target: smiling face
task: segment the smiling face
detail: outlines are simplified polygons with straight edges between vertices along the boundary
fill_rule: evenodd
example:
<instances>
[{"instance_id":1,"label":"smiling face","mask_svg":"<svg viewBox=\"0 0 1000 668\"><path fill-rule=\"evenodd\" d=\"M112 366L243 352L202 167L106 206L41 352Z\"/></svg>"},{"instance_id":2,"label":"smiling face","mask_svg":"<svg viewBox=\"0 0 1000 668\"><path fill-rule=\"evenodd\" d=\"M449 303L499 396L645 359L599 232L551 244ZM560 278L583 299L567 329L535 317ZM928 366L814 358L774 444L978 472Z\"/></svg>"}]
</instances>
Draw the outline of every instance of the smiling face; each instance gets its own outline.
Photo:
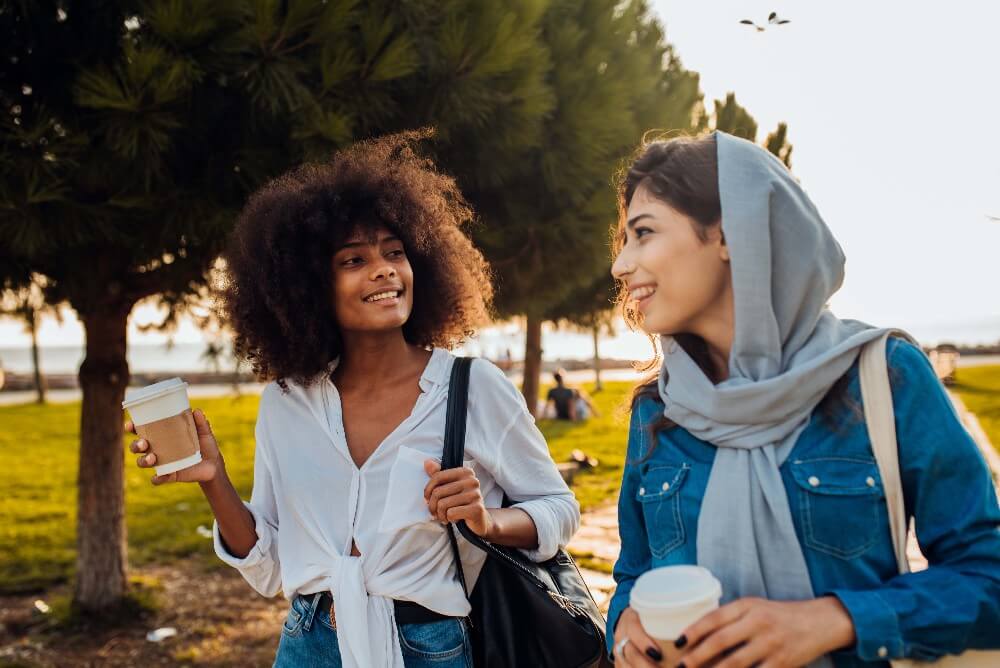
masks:
<instances>
[{"instance_id":1,"label":"smiling face","mask_svg":"<svg viewBox=\"0 0 1000 668\"><path fill-rule=\"evenodd\" d=\"M683 333L700 334L716 320L725 318L725 309L731 309L732 292L728 250L723 241L720 223L710 227L700 226L696 221L650 194L646 187L640 185L629 203L625 220L623 245L612 267L613 277L624 282L630 299L641 314L642 329L651 334L675 335Z\"/></svg>"},{"instance_id":2,"label":"smiling face","mask_svg":"<svg viewBox=\"0 0 1000 668\"><path fill-rule=\"evenodd\" d=\"M342 332L382 332L403 327L412 312L413 272L401 240L385 227L380 225L370 233L362 228L354 231L332 257L333 299L337 322Z\"/></svg>"}]
</instances>

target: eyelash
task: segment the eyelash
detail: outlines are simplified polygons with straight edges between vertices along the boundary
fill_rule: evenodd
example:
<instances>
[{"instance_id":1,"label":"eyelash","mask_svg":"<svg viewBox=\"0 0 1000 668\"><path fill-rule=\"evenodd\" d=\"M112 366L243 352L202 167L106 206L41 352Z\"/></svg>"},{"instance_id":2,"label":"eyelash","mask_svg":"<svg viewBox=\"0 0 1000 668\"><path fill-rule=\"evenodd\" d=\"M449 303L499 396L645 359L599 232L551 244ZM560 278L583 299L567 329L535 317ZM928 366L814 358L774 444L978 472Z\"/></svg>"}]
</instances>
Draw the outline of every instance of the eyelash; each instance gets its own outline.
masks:
<instances>
[{"instance_id":1,"label":"eyelash","mask_svg":"<svg viewBox=\"0 0 1000 668\"><path fill-rule=\"evenodd\" d=\"M356 261L360 262L363 259L359 257L353 257L344 260L341 264L344 266L354 266ZM404 256L406 253L402 250L395 250L388 253L389 257L398 258Z\"/></svg>"},{"instance_id":2,"label":"eyelash","mask_svg":"<svg viewBox=\"0 0 1000 668\"><path fill-rule=\"evenodd\" d=\"M651 228L645 227L636 227L634 230L634 234L637 239L641 239L644 235L642 232L652 233Z\"/></svg>"}]
</instances>

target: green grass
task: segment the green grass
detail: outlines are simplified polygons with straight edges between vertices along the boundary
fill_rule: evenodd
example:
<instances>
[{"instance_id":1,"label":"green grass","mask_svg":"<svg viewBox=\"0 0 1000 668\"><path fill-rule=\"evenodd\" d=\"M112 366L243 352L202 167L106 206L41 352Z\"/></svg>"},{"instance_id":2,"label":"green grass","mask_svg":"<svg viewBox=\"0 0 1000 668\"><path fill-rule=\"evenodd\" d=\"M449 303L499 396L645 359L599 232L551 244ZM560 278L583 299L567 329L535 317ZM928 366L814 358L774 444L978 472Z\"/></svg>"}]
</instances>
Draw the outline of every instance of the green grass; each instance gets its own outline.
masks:
<instances>
[{"instance_id":1,"label":"green grass","mask_svg":"<svg viewBox=\"0 0 1000 668\"><path fill-rule=\"evenodd\" d=\"M0 535L0 592L32 591L70 580L74 569L76 524L76 482L78 462L80 403L40 405L0 406ZM129 561L133 566L189 558L205 569L222 567L212 554L211 542L197 533L197 526L211 527L212 515L197 485L183 484L152 487L149 482L152 472L138 469L125 446L133 438L129 434L121 446L125 464L126 508ZM601 462L596 469L578 473L573 486L584 509L609 501L617 494L625 452L628 419L621 409L632 386L628 383L605 383L605 391L591 395L601 416L579 425L543 420L538 424L547 438L555 461L565 461L577 447ZM199 399L194 403L209 415L226 459L227 471L242 496L248 499L252 485L254 428L259 397L246 396L238 398Z\"/></svg>"},{"instance_id":2,"label":"green grass","mask_svg":"<svg viewBox=\"0 0 1000 668\"><path fill-rule=\"evenodd\" d=\"M957 392L968 409L976 415L994 448L1000 449L1000 366L983 366L957 369L956 383L951 389Z\"/></svg>"},{"instance_id":3,"label":"green grass","mask_svg":"<svg viewBox=\"0 0 1000 668\"><path fill-rule=\"evenodd\" d=\"M539 420L538 424L548 442L554 461L566 462L575 448L599 460L599 464L595 469L578 472L574 479L573 489L583 509L587 510L616 498L618 491L625 459L628 423L627 404L634 384L625 382L604 383L604 391L595 393L591 384L582 387L590 393L592 401L600 415L582 423L574 423L552 420ZM543 388L541 393L544 397L548 388Z\"/></svg>"},{"instance_id":4,"label":"green grass","mask_svg":"<svg viewBox=\"0 0 1000 668\"><path fill-rule=\"evenodd\" d=\"M30 590L69 580L75 562L76 500L80 403L0 407L0 536L0 590L10 592ZM130 564L142 565L164 558L194 557L210 566L211 543L195 531L199 524L210 528L212 516L197 485L169 485L153 488L148 481L153 473L138 469L126 447L131 438L123 440L122 455L125 459L126 516ZM258 397L249 396L237 399L225 398L200 400L196 403L212 416L218 438L226 453L227 468L241 494L249 496L252 480L253 432Z\"/></svg>"}]
</instances>

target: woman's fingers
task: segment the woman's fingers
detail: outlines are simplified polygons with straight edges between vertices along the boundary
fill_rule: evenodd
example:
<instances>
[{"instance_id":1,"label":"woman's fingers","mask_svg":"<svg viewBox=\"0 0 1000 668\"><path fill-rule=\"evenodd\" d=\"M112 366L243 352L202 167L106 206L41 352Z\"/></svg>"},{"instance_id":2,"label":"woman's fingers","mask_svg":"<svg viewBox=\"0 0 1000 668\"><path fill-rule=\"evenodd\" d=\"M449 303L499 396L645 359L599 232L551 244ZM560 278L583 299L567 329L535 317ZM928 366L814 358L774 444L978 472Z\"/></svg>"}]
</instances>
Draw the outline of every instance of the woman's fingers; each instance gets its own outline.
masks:
<instances>
[{"instance_id":1,"label":"woman's fingers","mask_svg":"<svg viewBox=\"0 0 1000 668\"><path fill-rule=\"evenodd\" d=\"M475 475L473 471L465 466L436 472L437 473L431 474L430 480L425 487L424 494L425 498L429 499L435 488L439 486L465 479L475 479ZM424 463L426 468L430 468L428 464Z\"/></svg>"},{"instance_id":2,"label":"woman's fingers","mask_svg":"<svg viewBox=\"0 0 1000 668\"><path fill-rule=\"evenodd\" d=\"M713 668L740 668L754 666L758 666L772 653L773 649L768 643L756 640L752 640L731 654Z\"/></svg>"},{"instance_id":3,"label":"woman's fingers","mask_svg":"<svg viewBox=\"0 0 1000 668\"><path fill-rule=\"evenodd\" d=\"M137 465L141 468L147 468L155 466L156 462L156 455L153 453L146 454L140 454L137 458Z\"/></svg>"},{"instance_id":4,"label":"woman's fingers","mask_svg":"<svg viewBox=\"0 0 1000 668\"><path fill-rule=\"evenodd\" d=\"M656 662L643 652L638 645L630 640L630 642L626 643L621 653L629 666L655 668L659 668L660 664Z\"/></svg>"},{"instance_id":5,"label":"woman's fingers","mask_svg":"<svg viewBox=\"0 0 1000 668\"><path fill-rule=\"evenodd\" d=\"M155 475L151 478L151 482L154 486L158 486L166 483L175 482L177 478L177 471L172 473L168 474L160 476L161 475Z\"/></svg>"},{"instance_id":6,"label":"woman's fingers","mask_svg":"<svg viewBox=\"0 0 1000 668\"><path fill-rule=\"evenodd\" d=\"M439 501L437 505L437 512L433 514L441 521L445 522L449 521L449 511L453 509L458 509L463 507L481 503L482 499L477 489L459 494L450 496Z\"/></svg>"},{"instance_id":7,"label":"woman's fingers","mask_svg":"<svg viewBox=\"0 0 1000 668\"><path fill-rule=\"evenodd\" d=\"M726 651L736 648L753 640L758 626L749 617L741 617L735 621L716 630L706 637L685 654L683 660L686 667L691 668L697 668L708 665L714 665L715 661L723 656ZM727 665L731 668L736 666L751 665L732 662Z\"/></svg>"},{"instance_id":8,"label":"woman's fingers","mask_svg":"<svg viewBox=\"0 0 1000 668\"><path fill-rule=\"evenodd\" d=\"M432 514L436 514L438 506L443 499L470 491L478 489L479 487L478 481L474 479L470 479L446 484L434 488L429 497L425 499Z\"/></svg>"},{"instance_id":9,"label":"woman's fingers","mask_svg":"<svg viewBox=\"0 0 1000 668\"><path fill-rule=\"evenodd\" d=\"M683 636L687 642L688 646L692 647L698 644L705 638L718 629L734 622L746 614L755 599L745 598L727 604L704 616L694 624L685 629Z\"/></svg>"},{"instance_id":10,"label":"woman's fingers","mask_svg":"<svg viewBox=\"0 0 1000 668\"><path fill-rule=\"evenodd\" d=\"M124 430L129 433L136 434L136 430L133 421L129 420L125 424Z\"/></svg>"},{"instance_id":11,"label":"woman's fingers","mask_svg":"<svg viewBox=\"0 0 1000 668\"><path fill-rule=\"evenodd\" d=\"M207 418L201 409L195 409L192 414L198 435L201 436L212 435L211 427Z\"/></svg>"}]
</instances>

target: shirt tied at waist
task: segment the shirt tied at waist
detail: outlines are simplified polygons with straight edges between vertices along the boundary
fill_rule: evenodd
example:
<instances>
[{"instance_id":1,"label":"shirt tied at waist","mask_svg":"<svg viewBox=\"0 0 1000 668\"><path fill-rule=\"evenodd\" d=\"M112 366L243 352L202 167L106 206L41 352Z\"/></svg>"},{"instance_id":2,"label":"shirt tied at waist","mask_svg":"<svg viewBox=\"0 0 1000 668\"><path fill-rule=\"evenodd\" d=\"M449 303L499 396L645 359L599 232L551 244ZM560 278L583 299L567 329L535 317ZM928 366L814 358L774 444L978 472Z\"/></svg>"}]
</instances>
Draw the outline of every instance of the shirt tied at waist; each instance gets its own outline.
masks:
<instances>
[{"instance_id":1,"label":"shirt tied at waist","mask_svg":"<svg viewBox=\"0 0 1000 668\"><path fill-rule=\"evenodd\" d=\"M338 556L334 572L326 579L326 585L335 600L337 618L336 629L342 664L346 668L366 668L372 666L385 666L389 668L404 668L403 660L395 618L393 598L369 591L391 591L392 577L374 576L372 582L366 582L364 570L363 557Z\"/></svg>"}]
</instances>

